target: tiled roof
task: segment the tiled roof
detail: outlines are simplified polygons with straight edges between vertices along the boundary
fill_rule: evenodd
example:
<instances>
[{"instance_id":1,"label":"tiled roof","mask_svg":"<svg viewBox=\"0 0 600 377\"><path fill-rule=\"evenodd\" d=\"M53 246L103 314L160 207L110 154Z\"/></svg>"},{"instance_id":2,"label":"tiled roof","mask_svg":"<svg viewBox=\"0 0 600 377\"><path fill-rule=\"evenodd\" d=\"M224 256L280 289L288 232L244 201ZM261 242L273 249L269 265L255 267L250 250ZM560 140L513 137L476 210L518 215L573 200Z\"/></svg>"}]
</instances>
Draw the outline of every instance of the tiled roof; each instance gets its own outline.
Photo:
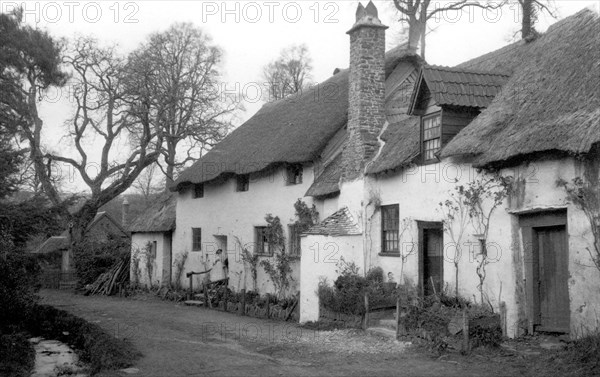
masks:
<instances>
[{"instance_id":1,"label":"tiled roof","mask_svg":"<svg viewBox=\"0 0 600 377\"><path fill-rule=\"evenodd\" d=\"M486 108L500 91L502 87L508 79L508 75L502 73L494 72L474 71L462 69L437 66L425 66L422 71L422 78L426 84L437 105L442 106L460 106L480 108Z\"/></svg>"},{"instance_id":2,"label":"tiled roof","mask_svg":"<svg viewBox=\"0 0 600 377\"><path fill-rule=\"evenodd\" d=\"M342 208L316 225L312 227L303 234L314 235L340 236L355 235L360 235L361 233L360 229L354 220L347 207Z\"/></svg>"},{"instance_id":3,"label":"tiled roof","mask_svg":"<svg viewBox=\"0 0 600 377\"><path fill-rule=\"evenodd\" d=\"M340 152L323 170L323 171L315 180L308 190L305 195L314 197L319 196L323 196L339 192L339 183L341 176L342 170L341 166L342 158L341 159L342 154Z\"/></svg>"}]
</instances>

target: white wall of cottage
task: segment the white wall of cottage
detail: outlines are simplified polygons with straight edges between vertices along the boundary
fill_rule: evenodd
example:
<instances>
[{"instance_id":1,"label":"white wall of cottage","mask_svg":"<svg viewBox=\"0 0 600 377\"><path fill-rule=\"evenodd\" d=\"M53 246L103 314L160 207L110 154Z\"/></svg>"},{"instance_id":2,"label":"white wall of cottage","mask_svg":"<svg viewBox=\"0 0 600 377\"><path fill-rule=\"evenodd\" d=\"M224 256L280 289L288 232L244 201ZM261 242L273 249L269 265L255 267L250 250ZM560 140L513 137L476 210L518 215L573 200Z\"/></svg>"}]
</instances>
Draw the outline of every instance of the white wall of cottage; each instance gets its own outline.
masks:
<instances>
[{"instance_id":1,"label":"white wall of cottage","mask_svg":"<svg viewBox=\"0 0 600 377\"><path fill-rule=\"evenodd\" d=\"M285 168L277 169L267 174L251 174L249 188L247 192L236 192L236 179L232 178L220 183L210 183L205 185L203 198L193 199L192 190L180 191L177 202L177 211L176 228L173 239L173 261L182 253L189 253L184 271L204 271L207 266L212 266L215 259L215 250L222 248L220 236L226 236L229 265L230 288L236 290L245 288L249 290L253 288L253 282L249 271L245 271L241 256L241 251L236 242L236 236L250 250L254 250L255 240L255 226L266 226L265 215L269 213L280 218L286 233L286 242L290 241L287 226L295 221L294 203L300 198L308 204L312 206L312 198L303 196L314 180L312 165L304 166L302 184L285 185ZM273 292L274 288L263 268L258 268L257 288L262 293ZM202 251L192 251L192 228L202 228ZM299 289L300 280L299 275L300 261L293 264L293 281L289 292L294 293ZM189 284L184 274L182 285L187 288ZM200 283L201 277L196 276L194 286Z\"/></svg>"},{"instance_id":2,"label":"white wall of cottage","mask_svg":"<svg viewBox=\"0 0 600 377\"><path fill-rule=\"evenodd\" d=\"M168 283L163 278L163 274L166 278L168 274L164 274L164 271L168 266L169 261L164 259L165 255L168 255L170 248L170 238L163 233L159 232L150 232L146 233L133 233L131 242L132 258L130 266L130 277L134 277L135 260L137 260L139 270L138 283L143 286L150 286L150 280L147 265L147 258L148 256L146 252L148 243L157 242L156 255L152 263L152 275L151 280L152 286L157 286Z\"/></svg>"},{"instance_id":3,"label":"white wall of cottage","mask_svg":"<svg viewBox=\"0 0 600 377\"><path fill-rule=\"evenodd\" d=\"M319 282L323 279L327 279L328 283L332 284L338 276L339 264L342 257L347 262L355 262L357 265L362 266L363 255L363 235L336 237L332 237L320 235L310 235L301 237L301 246L302 250L301 265L302 277L300 287L300 323L319 320L319 299L317 293Z\"/></svg>"},{"instance_id":4,"label":"white wall of cottage","mask_svg":"<svg viewBox=\"0 0 600 377\"><path fill-rule=\"evenodd\" d=\"M563 188L556 185L558 179L569 181L583 174L575 159L559 159L535 162L510 169L503 170L502 174L520 178L517 192L492 214L488 240L488 253L495 261L487 266L487 276L484 283L484 291L496 311L501 300L507 303L507 335L514 336L519 333L519 319L523 317L526 305L523 290L525 276L522 240L517 213L522 211L561 208L567 208L569 259L569 287L572 334L600 327L600 271L592 267L593 263L586 248L593 248L593 239L588 221L583 212L568 202ZM460 185L474 179L479 173L468 164L460 164L445 160L440 163L406 169L401 173L375 178L368 178L366 184L368 192L379 193L382 205L399 204L400 222L407 218L410 225L402 235L401 242L403 252L407 256L403 267L403 258L380 255L381 245L381 214L378 210L367 225L366 247L369 251L366 263L368 267L381 266L386 274L391 271L396 281L405 279L416 284L419 277L417 244L418 236L417 221L442 221L439 203L447 198L456 185ZM463 249L459 264L459 294L479 301L478 283L475 255L479 250L473 229L468 224L462 241ZM444 262L444 282L450 292L454 291L455 281L454 248L446 247ZM444 233L444 244L448 243L448 235ZM497 257L493 258L495 249Z\"/></svg>"}]
</instances>

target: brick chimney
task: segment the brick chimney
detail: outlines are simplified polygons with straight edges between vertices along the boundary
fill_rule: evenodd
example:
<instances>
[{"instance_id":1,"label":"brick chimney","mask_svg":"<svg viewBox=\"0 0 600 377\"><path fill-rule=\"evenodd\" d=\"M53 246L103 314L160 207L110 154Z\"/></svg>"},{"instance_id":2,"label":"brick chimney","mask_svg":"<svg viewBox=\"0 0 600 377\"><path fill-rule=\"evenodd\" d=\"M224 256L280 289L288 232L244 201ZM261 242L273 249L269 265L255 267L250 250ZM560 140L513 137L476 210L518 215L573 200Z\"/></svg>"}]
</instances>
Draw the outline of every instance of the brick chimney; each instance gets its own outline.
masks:
<instances>
[{"instance_id":1,"label":"brick chimney","mask_svg":"<svg viewBox=\"0 0 600 377\"><path fill-rule=\"evenodd\" d=\"M354 26L346 33L350 35L350 65L349 86L348 143L343 152L343 181L351 181L362 176L366 162L376 154L378 146L378 136L385 122L385 69L384 65L385 49L385 31L388 27L382 24L378 17L378 10L370 0L366 7L359 3Z\"/></svg>"}]
</instances>

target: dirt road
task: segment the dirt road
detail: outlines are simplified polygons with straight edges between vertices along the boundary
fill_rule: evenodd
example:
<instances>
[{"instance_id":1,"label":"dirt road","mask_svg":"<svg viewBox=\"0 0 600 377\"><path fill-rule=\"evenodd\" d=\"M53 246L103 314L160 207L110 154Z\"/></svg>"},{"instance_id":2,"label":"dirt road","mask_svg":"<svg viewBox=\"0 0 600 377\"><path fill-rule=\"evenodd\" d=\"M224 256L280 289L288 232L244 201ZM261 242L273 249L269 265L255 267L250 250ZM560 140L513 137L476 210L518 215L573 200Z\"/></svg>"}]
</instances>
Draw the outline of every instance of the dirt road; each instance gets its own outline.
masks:
<instances>
[{"instance_id":1,"label":"dirt road","mask_svg":"<svg viewBox=\"0 0 600 377\"><path fill-rule=\"evenodd\" d=\"M121 338L129 338L144 355L135 366L140 371L135 375L144 377L213 376L449 376L508 376L521 375L523 371L481 361L456 363L435 359L414 348L359 332L348 334L344 332L326 332L303 329L293 324L263 320L201 308L189 307L153 299L140 300L106 297L86 297L61 291L42 291L43 302L70 312L98 324L115 336ZM111 372L102 376L120 376L123 372Z\"/></svg>"}]
</instances>

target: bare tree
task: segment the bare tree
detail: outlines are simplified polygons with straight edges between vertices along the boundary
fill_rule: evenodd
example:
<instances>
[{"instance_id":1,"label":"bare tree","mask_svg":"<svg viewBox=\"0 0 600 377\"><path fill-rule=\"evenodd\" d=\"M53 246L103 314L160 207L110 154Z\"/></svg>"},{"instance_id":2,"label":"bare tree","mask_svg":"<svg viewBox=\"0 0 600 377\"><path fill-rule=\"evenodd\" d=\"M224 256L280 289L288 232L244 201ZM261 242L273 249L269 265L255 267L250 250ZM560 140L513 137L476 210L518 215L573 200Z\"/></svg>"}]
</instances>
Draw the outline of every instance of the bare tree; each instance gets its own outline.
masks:
<instances>
[{"instance_id":1,"label":"bare tree","mask_svg":"<svg viewBox=\"0 0 600 377\"><path fill-rule=\"evenodd\" d=\"M68 123L69 138L73 143L78 157L73 157L51 153L42 154L47 165L56 161L71 165L90 189L91 194L76 213L71 216L71 234L73 244L79 243L83 237L87 225L93 218L99 208L129 188L144 169L156 161L160 153L161 140L151 128L149 124L131 115L130 109L137 107L137 99L125 90L125 61L115 52L114 48L100 48L95 40L87 38L79 38L64 61L73 73L72 84L74 88L75 113ZM91 139L102 146L99 161L92 161L85 143ZM136 148L123 148L122 145L135 125L138 132ZM44 185L53 187L49 175L42 175L41 179ZM33 137L40 155L39 139Z\"/></svg>"},{"instance_id":2,"label":"bare tree","mask_svg":"<svg viewBox=\"0 0 600 377\"><path fill-rule=\"evenodd\" d=\"M198 158L226 135L231 126L231 119L237 107L233 99L222 95L218 82L220 75L218 68L222 54L219 48L212 45L209 37L200 29L188 23L176 23L164 32L152 34L144 44L130 55L129 69L131 86L143 100L144 106L138 115L146 119L163 141L158 165L166 177L166 187L172 183L176 172L189 162Z\"/></svg>"},{"instance_id":3,"label":"bare tree","mask_svg":"<svg viewBox=\"0 0 600 377\"><path fill-rule=\"evenodd\" d=\"M420 42L421 50L421 57L425 58L426 46L427 24L429 20L443 12L454 11L461 11L466 8L471 7L476 7L484 9L496 9L506 4L506 0L492 2L487 0L483 1L465 0L444 2L442 6L437 2L433 2L430 0L393 0L394 4L400 15L400 21L408 25L408 48L416 52Z\"/></svg>"},{"instance_id":4,"label":"bare tree","mask_svg":"<svg viewBox=\"0 0 600 377\"><path fill-rule=\"evenodd\" d=\"M152 164L145 169L138 177L134 182L132 186L142 195L146 204L148 204L154 195L159 193L161 191L161 187L164 188L164 184L157 180L157 164Z\"/></svg>"},{"instance_id":5,"label":"bare tree","mask_svg":"<svg viewBox=\"0 0 600 377\"><path fill-rule=\"evenodd\" d=\"M274 61L270 63L263 68L263 77L268 88L269 94L268 100L278 100L293 94L300 92L308 86L312 70L312 61L310 54L306 45L293 45L282 50L279 57Z\"/></svg>"}]
</instances>

